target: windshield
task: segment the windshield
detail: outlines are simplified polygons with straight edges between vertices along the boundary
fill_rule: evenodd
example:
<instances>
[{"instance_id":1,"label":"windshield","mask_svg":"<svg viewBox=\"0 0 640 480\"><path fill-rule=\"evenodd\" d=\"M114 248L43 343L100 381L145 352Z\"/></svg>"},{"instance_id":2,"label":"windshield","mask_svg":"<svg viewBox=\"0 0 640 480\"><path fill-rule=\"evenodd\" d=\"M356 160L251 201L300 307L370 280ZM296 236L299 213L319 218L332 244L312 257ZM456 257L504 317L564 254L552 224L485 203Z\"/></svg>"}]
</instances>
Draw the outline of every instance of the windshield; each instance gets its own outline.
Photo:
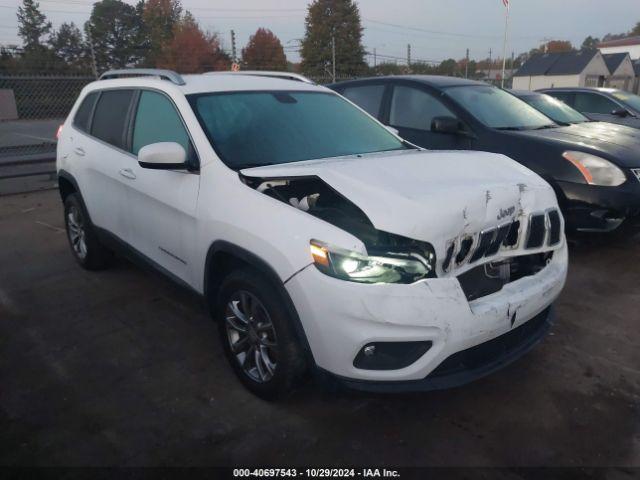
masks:
<instances>
[{"instance_id":1,"label":"windshield","mask_svg":"<svg viewBox=\"0 0 640 480\"><path fill-rule=\"evenodd\" d=\"M588 122L589 119L560 100L557 99L548 95L527 95L520 98L556 122L566 124L572 124Z\"/></svg>"},{"instance_id":2,"label":"windshield","mask_svg":"<svg viewBox=\"0 0 640 480\"><path fill-rule=\"evenodd\" d=\"M478 120L489 127L499 129L508 129L519 130L545 128L556 126L549 118L513 95L495 87L489 86L475 86L452 87L446 90L446 94L467 110Z\"/></svg>"},{"instance_id":3,"label":"windshield","mask_svg":"<svg viewBox=\"0 0 640 480\"><path fill-rule=\"evenodd\" d=\"M333 93L289 91L266 92L256 91L189 95L189 100L201 124L214 148L226 165L234 169L348 155L405 149L409 148L382 126L341 97Z\"/></svg>"},{"instance_id":4,"label":"windshield","mask_svg":"<svg viewBox=\"0 0 640 480\"><path fill-rule=\"evenodd\" d=\"M621 92L615 91L617 92L612 93L613 97L617 99L632 108L632 109L640 112L640 96L630 93L625 92Z\"/></svg>"}]
</instances>

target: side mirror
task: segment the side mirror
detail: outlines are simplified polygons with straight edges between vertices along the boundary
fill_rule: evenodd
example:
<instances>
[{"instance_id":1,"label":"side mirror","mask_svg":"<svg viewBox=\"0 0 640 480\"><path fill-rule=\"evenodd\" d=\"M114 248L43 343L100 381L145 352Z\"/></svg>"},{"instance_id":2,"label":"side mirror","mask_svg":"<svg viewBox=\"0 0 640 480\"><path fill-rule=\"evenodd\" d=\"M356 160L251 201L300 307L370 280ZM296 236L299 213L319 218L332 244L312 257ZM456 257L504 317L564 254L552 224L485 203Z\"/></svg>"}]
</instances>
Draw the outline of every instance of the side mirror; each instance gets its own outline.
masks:
<instances>
[{"instance_id":1,"label":"side mirror","mask_svg":"<svg viewBox=\"0 0 640 480\"><path fill-rule=\"evenodd\" d=\"M147 145L141 148L138 154L138 160L141 167L151 169L173 170L182 169L187 169L186 158L187 157L185 149L179 144L175 142L160 142Z\"/></svg>"},{"instance_id":2,"label":"side mirror","mask_svg":"<svg viewBox=\"0 0 640 480\"><path fill-rule=\"evenodd\" d=\"M388 131L397 136L399 136L399 130L393 127L386 125L385 127Z\"/></svg>"},{"instance_id":3,"label":"side mirror","mask_svg":"<svg viewBox=\"0 0 640 480\"><path fill-rule=\"evenodd\" d=\"M616 116L623 118L630 116L630 112L627 109L623 108L619 108L614 110L610 113L613 115Z\"/></svg>"},{"instance_id":4,"label":"side mirror","mask_svg":"<svg viewBox=\"0 0 640 480\"><path fill-rule=\"evenodd\" d=\"M447 116L439 116L432 119L431 127L431 131L437 133L449 134L456 135L462 133L461 124L459 120L453 117Z\"/></svg>"}]
</instances>

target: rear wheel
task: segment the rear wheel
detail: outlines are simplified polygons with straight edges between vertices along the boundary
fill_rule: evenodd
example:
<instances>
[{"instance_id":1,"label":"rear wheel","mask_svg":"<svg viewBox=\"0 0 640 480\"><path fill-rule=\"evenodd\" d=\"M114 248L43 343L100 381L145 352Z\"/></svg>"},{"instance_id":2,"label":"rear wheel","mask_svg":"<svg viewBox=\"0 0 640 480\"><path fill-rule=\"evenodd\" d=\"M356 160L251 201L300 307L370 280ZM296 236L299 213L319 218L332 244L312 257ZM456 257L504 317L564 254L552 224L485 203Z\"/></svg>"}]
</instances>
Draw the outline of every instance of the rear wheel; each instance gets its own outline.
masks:
<instances>
[{"instance_id":1,"label":"rear wheel","mask_svg":"<svg viewBox=\"0 0 640 480\"><path fill-rule=\"evenodd\" d=\"M252 270L247 269L233 272L223 281L218 295L217 314L224 350L237 376L246 387L258 396L267 399L272 399L283 396L292 390L297 379L305 370L304 354L293 328L293 320L285 305L281 295L262 275Z\"/></svg>"},{"instance_id":2,"label":"rear wheel","mask_svg":"<svg viewBox=\"0 0 640 480\"><path fill-rule=\"evenodd\" d=\"M64 203L65 224L68 238L72 253L77 262L84 268L91 270L97 270L106 268L109 265L113 255L112 252L102 245L98 239L94 229L85 210L82 205L77 194L74 193L67 196Z\"/></svg>"}]
</instances>

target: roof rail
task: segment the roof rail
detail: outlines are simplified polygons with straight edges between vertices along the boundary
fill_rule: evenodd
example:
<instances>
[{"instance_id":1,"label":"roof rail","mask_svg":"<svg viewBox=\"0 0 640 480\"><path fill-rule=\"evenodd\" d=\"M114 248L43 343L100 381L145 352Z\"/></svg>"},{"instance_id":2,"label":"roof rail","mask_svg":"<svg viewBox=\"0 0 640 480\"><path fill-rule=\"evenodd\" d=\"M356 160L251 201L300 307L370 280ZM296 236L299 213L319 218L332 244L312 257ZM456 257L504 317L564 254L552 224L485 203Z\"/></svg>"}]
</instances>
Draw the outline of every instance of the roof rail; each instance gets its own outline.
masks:
<instances>
[{"instance_id":1,"label":"roof rail","mask_svg":"<svg viewBox=\"0 0 640 480\"><path fill-rule=\"evenodd\" d=\"M133 68L131 69L124 69L110 70L102 74L99 78L99 80L111 79L127 77L149 76L156 77L169 81L177 85L185 85L185 82L180 74L170 70L147 68Z\"/></svg>"},{"instance_id":2,"label":"roof rail","mask_svg":"<svg viewBox=\"0 0 640 480\"><path fill-rule=\"evenodd\" d=\"M246 71L214 71L204 73L207 75L242 75L257 76L275 78L279 78L302 82L310 84L315 84L315 82L308 78L300 74L290 72L276 71L256 71L248 70Z\"/></svg>"}]
</instances>

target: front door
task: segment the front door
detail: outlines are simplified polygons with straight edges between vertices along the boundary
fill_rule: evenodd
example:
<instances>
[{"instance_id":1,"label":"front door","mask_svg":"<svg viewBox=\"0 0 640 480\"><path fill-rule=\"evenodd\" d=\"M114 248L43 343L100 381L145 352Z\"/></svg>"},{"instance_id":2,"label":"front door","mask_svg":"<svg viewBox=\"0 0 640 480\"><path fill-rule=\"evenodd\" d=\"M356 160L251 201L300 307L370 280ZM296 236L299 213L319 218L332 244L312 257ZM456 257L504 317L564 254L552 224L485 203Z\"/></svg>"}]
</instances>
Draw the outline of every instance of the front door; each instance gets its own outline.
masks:
<instances>
[{"instance_id":1,"label":"front door","mask_svg":"<svg viewBox=\"0 0 640 480\"><path fill-rule=\"evenodd\" d=\"M163 93L144 89L140 93L132 126L130 169L133 177L128 184L127 206L130 222L128 242L136 249L158 265L187 283L192 281L189 275L196 233L196 224L195 215L199 189L200 176L198 171L159 170L142 168L136 160L138 153L143 146L159 142L176 142L183 146L191 163L197 166L197 156L184 124L172 100Z\"/></svg>"}]
</instances>

